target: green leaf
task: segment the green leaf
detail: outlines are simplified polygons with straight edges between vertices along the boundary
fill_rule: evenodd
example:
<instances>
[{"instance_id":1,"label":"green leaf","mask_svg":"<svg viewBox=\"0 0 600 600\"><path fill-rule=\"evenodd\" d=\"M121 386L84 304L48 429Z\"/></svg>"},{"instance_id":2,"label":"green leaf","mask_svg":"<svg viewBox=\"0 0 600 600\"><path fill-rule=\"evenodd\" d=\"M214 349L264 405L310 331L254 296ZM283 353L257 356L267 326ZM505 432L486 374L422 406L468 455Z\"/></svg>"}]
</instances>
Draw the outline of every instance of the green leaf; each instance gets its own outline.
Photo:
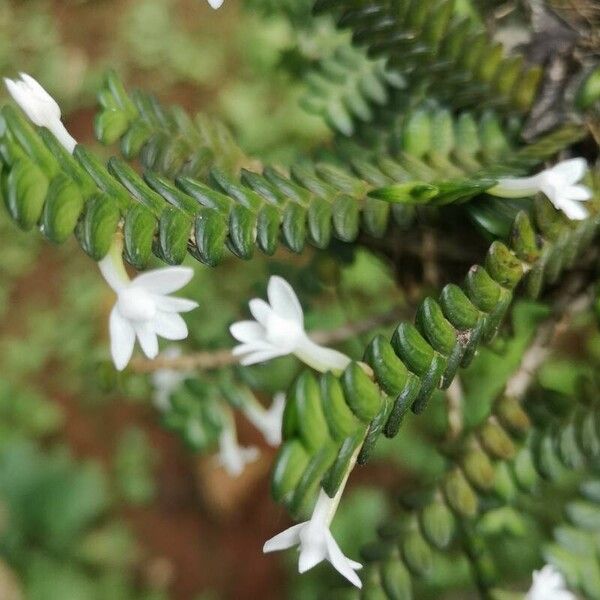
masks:
<instances>
[{"instance_id":1,"label":"green leaf","mask_svg":"<svg viewBox=\"0 0 600 600\"><path fill-rule=\"evenodd\" d=\"M413 181L405 183L395 184L371 190L368 195L373 198L392 203L403 204L426 204L433 200L439 194L439 189L435 186L419 181Z\"/></svg>"}]
</instances>

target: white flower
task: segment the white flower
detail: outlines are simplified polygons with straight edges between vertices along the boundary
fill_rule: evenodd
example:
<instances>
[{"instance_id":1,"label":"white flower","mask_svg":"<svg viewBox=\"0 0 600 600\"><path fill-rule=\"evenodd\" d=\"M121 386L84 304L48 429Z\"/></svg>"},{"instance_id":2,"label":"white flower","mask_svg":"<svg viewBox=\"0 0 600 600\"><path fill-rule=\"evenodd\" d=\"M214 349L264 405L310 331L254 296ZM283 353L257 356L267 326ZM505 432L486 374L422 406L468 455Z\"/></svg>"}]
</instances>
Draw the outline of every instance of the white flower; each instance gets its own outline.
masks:
<instances>
[{"instance_id":1,"label":"white flower","mask_svg":"<svg viewBox=\"0 0 600 600\"><path fill-rule=\"evenodd\" d=\"M343 554L329 529L339 498L330 499L325 492L321 490L310 520L293 526L272 538L265 543L263 549L265 553L287 549L299 545L299 559L298 568L300 573L304 573L324 560L329 561L337 571L358 588L362 588L362 583L356 572L363 565L348 558Z\"/></svg>"},{"instance_id":2,"label":"white flower","mask_svg":"<svg viewBox=\"0 0 600 600\"><path fill-rule=\"evenodd\" d=\"M524 600L576 600L576 596L567 590L564 578L560 572L554 567L550 565L546 565L539 571L533 571L533 583Z\"/></svg>"},{"instance_id":3,"label":"white flower","mask_svg":"<svg viewBox=\"0 0 600 600\"><path fill-rule=\"evenodd\" d=\"M20 80L4 79L6 87L13 98L29 118L35 125L49 129L70 154L72 153L77 143L75 139L70 135L61 121L61 111L59 105L35 79L24 73L20 73Z\"/></svg>"},{"instance_id":4,"label":"white flower","mask_svg":"<svg viewBox=\"0 0 600 600\"><path fill-rule=\"evenodd\" d=\"M304 329L304 320L302 308L294 291L288 282L277 276L271 276L268 285L268 297L270 304L261 299L252 299L249 303L250 311L256 320L235 322L230 328L231 333L241 344L234 348L233 354L242 357L241 364L250 365L270 360L274 358L294 353L298 358L317 370L324 372L328 370L341 371L351 362L350 358L340 352L320 346L310 339Z\"/></svg>"},{"instance_id":5,"label":"white flower","mask_svg":"<svg viewBox=\"0 0 600 600\"><path fill-rule=\"evenodd\" d=\"M195 302L187 299L170 297L169 295L189 283L193 275L193 269L186 267L168 267L142 273L132 280L128 277L122 261L120 244L116 242L107 256L98 263L103 276L117 295L117 301L111 312L109 325L111 342L111 352L114 364L118 370L123 370L130 360L137 337L144 354L149 358L155 358L158 354L158 336L171 340L181 340L187 338L188 330L186 323L178 313L190 311L199 305Z\"/></svg>"},{"instance_id":6,"label":"white flower","mask_svg":"<svg viewBox=\"0 0 600 600\"><path fill-rule=\"evenodd\" d=\"M523 197L532 195L539 192L543 192L557 209L563 211L570 220L581 220L587 218L588 212L580 203L589 200L592 196L592 192L587 186L578 184L587 171L587 162L582 158L576 158L560 162L553 167L530 177L520 178L500 178L497 185L488 192L494 195L504 197Z\"/></svg>"},{"instance_id":7,"label":"white flower","mask_svg":"<svg viewBox=\"0 0 600 600\"><path fill-rule=\"evenodd\" d=\"M155 371L152 375L152 381L154 388L153 402L156 408L161 411L167 411L170 407L170 396L183 382L189 375L189 373L172 369L165 368ZM181 356L181 349L176 346L170 346L158 356L163 356L168 359L174 359Z\"/></svg>"},{"instance_id":8,"label":"white flower","mask_svg":"<svg viewBox=\"0 0 600 600\"><path fill-rule=\"evenodd\" d=\"M243 447L238 444L234 425L224 428L219 437L219 454L217 461L231 477L238 477L243 472L245 465L253 462L257 460L260 454L259 449L253 446L249 447Z\"/></svg>"},{"instance_id":9,"label":"white flower","mask_svg":"<svg viewBox=\"0 0 600 600\"><path fill-rule=\"evenodd\" d=\"M208 0L209 5L215 10L221 7L224 1L225 0Z\"/></svg>"},{"instance_id":10,"label":"white flower","mask_svg":"<svg viewBox=\"0 0 600 600\"><path fill-rule=\"evenodd\" d=\"M277 447L281 444L282 436L282 421L286 398L283 392L275 394L271 407L267 410L256 401L245 404L243 408L244 413L248 419L262 434L269 445L273 447Z\"/></svg>"}]
</instances>

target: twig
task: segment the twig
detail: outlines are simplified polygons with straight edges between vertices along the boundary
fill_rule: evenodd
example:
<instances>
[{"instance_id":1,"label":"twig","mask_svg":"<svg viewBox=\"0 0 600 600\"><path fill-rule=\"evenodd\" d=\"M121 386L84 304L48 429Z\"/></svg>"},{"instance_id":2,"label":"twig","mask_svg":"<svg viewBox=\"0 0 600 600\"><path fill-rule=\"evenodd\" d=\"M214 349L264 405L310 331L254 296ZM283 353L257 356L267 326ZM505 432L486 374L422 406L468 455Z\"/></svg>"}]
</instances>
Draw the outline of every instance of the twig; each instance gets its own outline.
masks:
<instances>
[{"instance_id":1,"label":"twig","mask_svg":"<svg viewBox=\"0 0 600 600\"><path fill-rule=\"evenodd\" d=\"M178 371L213 370L239 363L240 357L233 356L230 349L219 349L221 350L199 352L187 355L176 357L160 356L153 360L146 359L139 357L132 360L131 365L132 370L138 373L149 373L164 369ZM370 331L376 327L393 323L406 314L403 310L395 309L384 314L368 318L358 322L345 325L333 330L320 330L312 332L310 336L315 342L325 345L336 344Z\"/></svg>"},{"instance_id":2,"label":"twig","mask_svg":"<svg viewBox=\"0 0 600 600\"><path fill-rule=\"evenodd\" d=\"M440 277L438 265L438 254L437 239L433 231L429 229L425 229L423 233L421 250L423 270L423 278L424 282L434 288L438 287Z\"/></svg>"},{"instance_id":3,"label":"twig","mask_svg":"<svg viewBox=\"0 0 600 600\"><path fill-rule=\"evenodd\" d=\"M507 382L505 389L505 395L514 397L519 399L523 397L532 383L537 372L549 355L554 341L564 333L573 317L577 314L587 309L593 301L593 296L591 288L580 294L582 280L578 277L571 280L555 303L553 309L554 314L540 325L531 344L524 354L519 367Z\"/></svg>"},{"instance_id":4,"label":"twig","mask_svg":"<svg viewBox=\"0 0 600 600\"><path fill-rule=\"evenodd\" d=\"M447 437L449 441L456 440L462 431L463 423L463 402L464 394L460 378L457 374L446 391L446 398L448 425L448 430Z\"/></svg>"}]
</instances>

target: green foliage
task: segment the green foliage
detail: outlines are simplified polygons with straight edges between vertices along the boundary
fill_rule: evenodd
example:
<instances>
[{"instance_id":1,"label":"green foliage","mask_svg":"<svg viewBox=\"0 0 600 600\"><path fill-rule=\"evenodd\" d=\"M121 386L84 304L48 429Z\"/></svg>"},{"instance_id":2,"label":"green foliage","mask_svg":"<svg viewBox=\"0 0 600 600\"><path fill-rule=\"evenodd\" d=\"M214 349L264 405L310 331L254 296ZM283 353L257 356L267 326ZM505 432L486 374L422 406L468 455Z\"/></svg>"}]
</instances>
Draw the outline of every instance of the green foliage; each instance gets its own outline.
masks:
<instances>
[{"instance_id":1,"label":"green foliage","mask_svg":"<svg viewBox=\"0 0 600 600\"><path fill-rule=\"evenodd\" d=\"M170 264L180 264L188 253L211 266L222 260L226 248L242 259L252 258L255 244L267 255L275 253L280 235L287 248L300 253L307 240L320 249L329 246L332 235L346 242L356 240L361 227L371 236L383 237L392 213L405 225L407 211L392 211L386 202L365 197L375 187L391 181L392 198L397 191L394 182L417 179L412 189L419 189L421 179L429 182L428 198L440 204L465 200L491 186L495 180L468 179L456 170L448 180L448 167L435 170L419 159L433 145L410 142L411 137L421 135L446 113L418 114L408 125L401 160L383 156L375 166L356 158L352 161L356 176L331 165L304 163L291 167L291 178L268 166L261 173L243 168L240 183L213 164L212 156L226 156L218 149L226 142L214 127L195 129L182 111L165 111L155 102L141 95L133 102L113 74L108 76L106 88L100 95L103 108L96 129L104 141L126 140L126 157L142 155L142 162L168 175L178 174L174 182L149 170L142 180L129 165L113 157L107 170L96 157L80 145L70 157L47 131L37 132L11 107L3 108L3 197L10 214L24 230L38 223L45 237L59 244L74 231L83 249L96 261L105 256L117 229L122 224L126 259L139 269L146 266L152 252ZM531 148L526 148L517 156L521 163L528 159L535 161L555 150L554 137ZM506 154L511 151L498 129L483 138L484 149L500 146ZM207 176L207 183L189 176L188 168L197 173L196 161ZM143 133L132 149L129 145L131 131ZM484 118L483 133L496 121ZM161 144L165 131L176 136ZM378 198L390 199L389 193L379 192ZM189 154L200 143L199 154ZM440 151L428 155L440 158Z\"/></svg>"},{"instance_id":2,"label":"green foliage","mask_svg":"<svg viewBox=\"0 0 600 600\"><path fill-rule=\"evenodd\" d=\"M314 4L317 12L332 11L339 27L352 29L354 44L367 46L370 56L386 58L389 69L405 79L411 100L434 97L445 104L459 109L480 105L497 106L504 110L516 112L527 112L535 99L542 72L539 67L527 67L522 56L507 56L499 43L491 41L481 25L471 18L460 14L452 0L394 0L366 6L358 0L319 0Z\"/></svg>"},{"instance_id":3,"label":"green foliage","mask_svg":"<svg viewBox=\"0 0 600 600\"><path fill-rule=\"evenodd\" d=\"M132 504L147 504L152 500L155 494L155 484L152 474L153 461L154 455L146 434L138 428L132 428L125 431L119 440L115 456L115 474L120 491L125 501Z\"/></svg>"},{"instance_id":4,"label":"green foliage","mask_svg":"<svg viewBox=\"0 0 600 600\"><path fill-rule=\"evenodd\" d=\"M302 514L310 507L320 486L333 498L357 452L359 464L366 461L380 433L392 438L396 435L409 408L416 414L422 413L436 388L447 389L459 369L470 364L479 346L492 341L513 299L513 291L527 272L525 287L536 298L546 280L552 281L579 256L593 239L600 224L600 219L592 218L575 227L564 220L560 246L549 239L540 244L538 238L528 236L533 227L525 213L518 213L512 237L513 251L499 241L492 243L483 266L475 265L468 272L463 289L453 284L447 285L440 294L439 303L427 297L417 310L416 325L401 322L389 343L384 336L377 336L366 349L365 361L373 369L375 382L371 381L359 365L353 362L338 379L328 372L318 380L307 372L299 376L289 393L283 425L284 441L277 458L273 476L273 496L285 504L294 515ZM467 513L474 511L470 493L462 489L462 481L458 476L449 483L456 504L469 506ZM547 214L542 205L537 213L540 230L556 235L556 227L562 227ZM502 437L493 430L486 433L496 452L504 454ZM478 457L472 465L475 472L486 468Z\"/></svg>"},{"instance_id":5,"label":"green foliage","mask_svg":"<svg viewBox=\"0 0 600 600\"><path fill-rule=\"evenodd\" d=\"M245 395L287 391L282 444L275 460L271 482L273 497L298 519L308 515L319 487L333 498L355 465L369 460L394 462L412 476L400 488L400 506L389 511L381 492L365 493L343 507L333 529L345 551L364 560L363 591L326 592L328 598L431 598L475 584L484 598L511 598L503 586L525 576L542 558L559 566L571 586L590 598L599 598L600 570L595 556L599 526L597 369L600 355L596 323L589 317L576 327L583 355L548 359L525 402L502 393L541 321L549 315L547 290L561 288L570 269L587 284L598 278L592 266L599 225L597 170L585 180L594 192L586 221L570 222L542 197L505 201L484 195L503 176L528 175L561 152L598 158L591 132L598 103L598 65L587 65L557 101L568 113L557 128L540 138L523 140L522 130L533 107L542 102L549 75L527 58L504 50L483 26L489 3L446 0L316 0L312 19L310 1L250 0L250 13L224 26L239 46L232 55L216 30L203 45L171 0L147 0L129 5L114 29L115 47L138 57L113 60L128 81L159 73L161 82L204 84L212 102L211 83L243 53L240 81L218 83L222 93L217 103L230 122L164 105L152 94L128 90L113 71L102 80L94 134L104 146L118 145L122 159L79 144L70 156L47 129L32 127L21 112L5 105L0 118L0 195L11 219L24 231L37 230L71 254L71 235L95 262L106 254L116 235L124 237L124 258L135 268L182 263L189 256L220 271L197 270L192 289L207 311L189 316L191 346L221 350L229 323L239 317L243 299L262 292L267 274L284 274L300 292L308 328L331 329L406 305L415 316L390 326L375 323L343 342L353 362L341 373L302 371L291 357L249 368L234 366L187 374L162 408L161 421L193 450L210 453ZM140 428L127 428L115 444L110 483L96 462L76 463L61 447L45 452L23 439L59 434L64 411L19 384L62 361L68 363L69 389L120 389L145 398L150 387L138 377L112 374L92 342L97 333L74 315L100 312L92 279L71 279L60 302L76 321L56 334L54 313L48 312L6 336L1 363L8 371L0 386L0 550L32 599L123 600L162 598L162 591L140 592L131 580L139 549L127 527L111 513L115 496L134 506L152 503L156 490L152 441ZM0 263L2 315L23 263L42 260L36 243ZM452 438L451 415L442 400L459 373L464 389L460 432ZM325 135L290 106L303 84L303 109L322 118L333 131L333 143L313 142ZM45 41L27 29L20 39L46 52L50 64L63 57L53 28ZM295 586L293 597L316 598L329 580L319 575ZM0 31L15 20L26 8L0 8ZM63 94L71 99L98 77L96 71ZM32 29L53 22L45 5ZM285 161L263 161L247 155L248 148ZM375 543L364 543L383 515ZM514 302L522 295L538 300L537 304ZM0 61L13 54L0 46ZM242 266L230 256L254 261Z\"/></svg>"},{"instance_id":6,"label":"green foliage","mask_svg":"<svg viewBox=\"0 0 600 600\"><path fill-rule=\"evenodd\" d=\"M216 389L202 381L189 379L184 386L179 388L171 395L170 402L171 406L164 416L164 422L166 427L179 433L183 440L194 450L205 450L215 446L223 426L223 407L216 395Z\"/></svg>"},{"instance_id":7,"label":"green foliage","mask_svg":"<svg viewBox=\"0 0 600 600\"><path fill-rule=\"evenodd\" d=\"M77 464L62 447L43 454L36 445L23 441L0 445L0 502L5 513L0 534L0 550L9 563L22 573L24 589L27 598L45 600L51 598L77 598L83 600L106 600L117 598L125 600L141 600L147 596L136 593L131 574L125 569L136 558L136 548L130 532L121 522L107 520L110 503L107 480L99 465L92 462Z\"/></svg>"},{"instance_id":8,"label":"green foliage","mask_svg":"<svg viewBox=\"0 0 600 600\"><path fill-rule=\"evenodd\" d=\"M597 462L595 446L598 433L587 425L594 417L588 412L589 402L596 407L594 386L585 395L564 401L564 414L557 418L553 407L546 405L541 417L540 407L535 408L539 421L533 429L531 419L513 399L500 395L490 415L482 425L467 433L459 447L478 447L476 451L448 455L448 465L436 488L417 492L403 503L404 513L378 529L379 540L362 548L363 558L368 561L370 589L381 591L383 598L411 597L411 588L420 589L419 579L426 578L431 554L441 550L471 553L478 546L476 562L480 561L480 585L489 590L496 585L499 574L489 570L488 557L492 549L491 541L498 525L491 526L492 515L502 527L510 527L512 537L525 538L533 535L515 520L514 513L494 512L504 502L523 507L534 513L544 510L533 500L550 494L555 498L555 541L545 549L546 560L555 564L566 574L571 587L580 589L590 598L595 598L598 590L594 582L597 562L588 558L593 535L587 532L597 530L598 511L595 479L592 474ZM579 486L583 497L572 499L566 491ZM561 523L561 508L569 524ZM416 518L420 533L415 533ZM490 473L482 479L484 470Z\"/></svg>"},{"instance_id":9,"label":"green foliage","mask_svg":"<svg viewBox=\"0 0 600 600\"><path fill-rule=\"evenodd\" d=\"M305 78L308 89L303 99L303 105L307 111L322 116L331 128L345 135L351 136L354 132L353 119L365 122L373 121L373 107L386 105L390 100L390 90L404 88L404 80L393 73L386 70L383 61L371 61L359 51L346 45L338 47L331 57L320 62L318 70L309 71Z\"/></svg>"},{"instance_id":10,"label":"green foliage","mask_svg":"<svg viewBox=\"0 0 600 600\"><path fill-rule=\"evenodd\" d=\"M0 378L0 443L4 442L13 436L40 437L55 433L62 423L63 416L58 407L36 393L16 388L7 381Z\"/></svg>"},{"instance_id":11,"label":"green foliage","mask_svg":"<svg viewBox=\"0 0 600 600\"><path fill-rule=\"evenodd\" d=\"M121 139L121 151L127 159L139 158L146 169L160 172L172 177L177 175L204 178L208 175L207 164L229 171L235 171L243 156L223 124L199 114L193 122L180 107L163 108L154 97L138 91L130 99L115 73L106 76L106 85L98 97L101 109L95 120L95 131L99 140L106 144L112 144Z\"/></svg>"}]
</instances>

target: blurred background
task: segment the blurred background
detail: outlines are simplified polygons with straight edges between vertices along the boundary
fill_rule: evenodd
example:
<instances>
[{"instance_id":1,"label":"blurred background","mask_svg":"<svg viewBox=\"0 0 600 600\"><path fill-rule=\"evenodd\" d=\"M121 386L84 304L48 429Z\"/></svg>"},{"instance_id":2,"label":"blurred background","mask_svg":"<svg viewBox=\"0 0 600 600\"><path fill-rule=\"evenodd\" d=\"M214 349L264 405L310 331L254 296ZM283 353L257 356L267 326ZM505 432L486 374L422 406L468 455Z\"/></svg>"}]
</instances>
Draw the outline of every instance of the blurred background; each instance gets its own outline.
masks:
<instances>
[{"instance_id":1,"label":"blurred background","mask_svg":"<svg viewBox=\"0 0 600 600\"><path fill-rule=\"evenodd\" d=\"M284 512L269 497L269 469L274 454L242 419L238 424L242 443L260 445L263 454L236 480L227 476L210 455L195 453L164 422L148 376L131 371L117 376L108 359L107 323L113 297L94 266L73 241L54 248L34 234L21 233L0 209L0 523L0 600L124 600L313 599L341 579L325 564L300 579L295 572L296 553L263 556L262 543L290 523ZM0 0L0 75L12 77L22 70L38 78L62 106L68 130L108 158L108 151L93 142L94 95L106 70L113 67L130 87L141 87L194 113L200 111L224 120L245 152L282 166L330 138L324 121L302 109L303 73L338 36L327 21L311 22L312 35L306 36L308 0L226 0L223 9L213 12L203 0ZM226 326L244 314L245 301L260 292L255 283L283 271L308 303L308 328L331 328L400 306L404 303L390 268L372 253L338 248L331 253L304 253L300 259L283 250L269 261L259 258L248 263L233 259L220 266L219 275L195 262L195 280L183 295L199 300L201 307L189 316L191 350L231 347ZM395 498L416 479L432 479L445 465L426 440L446 430L443 402L432 402L431 418L405 429L396 440L382 443L368 468L355 473L333 527L343 551L358 559L358 547L372 538L376 527L395 506ZM493 399L545 310L525 302L517 308L511 343L499 340L496 348L483 352L465 376L466 402L483 410ZM499 551L517 580L527 581L537 559L535 527L508 508L490 520L489 531L512 535ZM469 569L464 561L438 558L422 596L452 598L468 598ZM566 392L575 379L572 361L560 371L548 364L545 384ZM367 340L354 339L343 350L357 356ZM584 349L600 360L598 334ZM267 403L279 382L269 380L264 398ZM509 357L499 373L494 351ZM250 373L260 383L259 367Z\"/></svg>"},{"instance_id":2,"label":"blurred background","mask_svg":"<svg viewBox=\"0 0 600 600\"><path fill-rule=\"evenodd\" d=\"M238 480L229 478L210 456L198 458L176 435L162 428L160 412L152 405L152 386L147 376L129 374L118 378L109 362L106 323L113 299L97 270L74 242L52 248L38 236L20 233L1 209L0 234L4 248L0 260L0 599L5 600L203 600L286 597L288 567L276 556L262 556L263 541L288 525L287 516L270 499L268 473L274 452L265 447L260 461L250 466ZM214 12L203 0L168 0L16 1L0 0L0 75L12 77L22 70L35 76L61 104L67 127L79 141L93 145L94 96L108 67L116 69L129 87L138 86L156 94L165 103L178 103L191 112L201 111L227 121L243 149L258 157L283 163L329 136L325 123L300 108L301 85L278 65L282 51L296 44L296 35L289 20L281 15L262 16L268 4L243 7L235 0ZM198 273L188 297L198 297L204 307L193 316L191 343L199 348L231 347L226 326L240 314L257 278L266 281L268 266L257 261L245 265L233 259L216 282L211 272L195 263ZM365 540L383 512L382 496L359 488L354 505ZM252 428L239 423L243 443L262 443ZM301 597L315 597L315 592L298 590ZM95 149L108 157L108 151L96 144ZM0 103L9 99L2 89Z\"/></svg>"}]
</instances>

